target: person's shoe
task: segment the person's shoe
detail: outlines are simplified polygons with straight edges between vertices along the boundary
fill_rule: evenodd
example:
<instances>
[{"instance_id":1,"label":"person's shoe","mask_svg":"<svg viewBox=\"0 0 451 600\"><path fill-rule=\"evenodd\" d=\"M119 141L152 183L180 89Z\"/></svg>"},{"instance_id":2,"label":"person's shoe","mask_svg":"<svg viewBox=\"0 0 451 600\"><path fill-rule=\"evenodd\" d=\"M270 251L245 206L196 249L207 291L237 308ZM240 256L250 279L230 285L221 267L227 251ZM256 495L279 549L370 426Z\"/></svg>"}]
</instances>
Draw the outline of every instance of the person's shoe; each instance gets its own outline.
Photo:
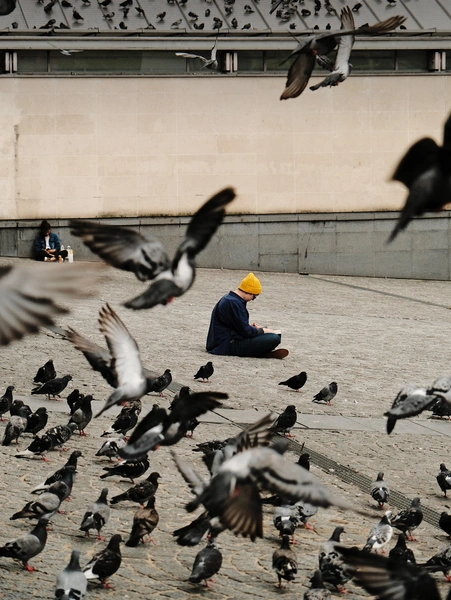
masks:
<instances>
[{"instance_id":1,"label":"person's shoe","mask_svg":"<svg viewBox=\"0 0 451 600\"><path fill-rule=\"evenodd\" d=\"M283 359L289 355L289 351L286 349L280 348L282 349L277 349L270 352L268 352L262 355L263 358L268 358Z\"/></svg>"}]
</instances>

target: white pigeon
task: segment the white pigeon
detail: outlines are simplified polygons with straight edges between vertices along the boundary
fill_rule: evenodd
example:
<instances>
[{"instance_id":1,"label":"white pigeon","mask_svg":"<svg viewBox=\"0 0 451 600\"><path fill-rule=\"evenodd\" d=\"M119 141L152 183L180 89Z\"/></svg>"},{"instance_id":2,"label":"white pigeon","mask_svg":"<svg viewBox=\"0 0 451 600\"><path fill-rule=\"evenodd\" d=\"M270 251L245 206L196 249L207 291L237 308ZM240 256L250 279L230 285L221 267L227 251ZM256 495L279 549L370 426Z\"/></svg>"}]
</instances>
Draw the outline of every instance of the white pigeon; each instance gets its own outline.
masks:
<instances>
[{"instance_id":1,"label":"white pigeon","mask_svg":"<svg viewBox=\"0 0 451 600\"><path fill-rule=\"evenodd\" d=\"M217 53L217 36L215 42L215 43L211 50L211 54L209 59L202 56L188 53L176 53L176 56L187 58L198 59L204 62L202 68L206 68L210 70L215 70L218 68Z\"/></svg>"}]
</instances>

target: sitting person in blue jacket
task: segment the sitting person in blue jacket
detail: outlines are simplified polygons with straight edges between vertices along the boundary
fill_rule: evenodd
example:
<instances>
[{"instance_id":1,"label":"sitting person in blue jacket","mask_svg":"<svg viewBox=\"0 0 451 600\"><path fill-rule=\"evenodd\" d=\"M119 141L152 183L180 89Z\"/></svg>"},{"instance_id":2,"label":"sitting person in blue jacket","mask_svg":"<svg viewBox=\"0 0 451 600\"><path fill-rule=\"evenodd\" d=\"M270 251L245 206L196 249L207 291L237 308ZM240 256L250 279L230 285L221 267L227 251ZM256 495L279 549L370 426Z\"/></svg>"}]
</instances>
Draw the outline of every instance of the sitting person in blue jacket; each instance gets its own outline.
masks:
<instances>
[{"instance_id":1,"label":"sitting person in blue jacket","mask_svg":"<svg viewBox=\"0 0 451 600\"><path fill-rule=\"evenodd\" d=\"M45 220L41 222L39 232L34 243L34 256L36 260L43 261L47 260L53 262L58 261L60 255L63 259L67 257L67 250L61 250L61 244L58 235L51 231L51 226L48 221Z\"/></svg>"},{"instance_id":2,"label":"sitting person in blue jacket","mask_svg":"<svg viewBox=\"0 0 451 600\"><path fill-rule=\"evenodd\" d=\"M290 353L285 349L274 349L281 343L281 335L270 329L261 327L254 323L249 324L249 314L246 307L247 302L255 300L262 291L261 283L253 273L249 273L240 283L238 289L231 291L218 301L212 312L206 345L206 350L212 354L245 357L284 358Z\"/></svg>"}]
</instances>

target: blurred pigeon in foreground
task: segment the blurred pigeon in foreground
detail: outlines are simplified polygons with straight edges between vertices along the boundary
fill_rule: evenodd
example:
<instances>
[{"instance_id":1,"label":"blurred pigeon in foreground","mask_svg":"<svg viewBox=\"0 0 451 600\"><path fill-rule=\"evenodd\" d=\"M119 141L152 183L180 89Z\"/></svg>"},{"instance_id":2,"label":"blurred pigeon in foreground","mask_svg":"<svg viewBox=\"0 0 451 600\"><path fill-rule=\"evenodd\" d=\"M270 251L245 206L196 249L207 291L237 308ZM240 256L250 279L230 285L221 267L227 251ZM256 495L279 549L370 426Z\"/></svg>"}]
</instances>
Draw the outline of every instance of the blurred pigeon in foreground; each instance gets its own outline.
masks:
<instances>
[{"instance_id":1,"label":"blurred pigeon in foreground","mask_svg":"<svg viewBox=\"0 0 451 600\"><path fill-rule=\"evenodd\" d=\"M285 381L280 382L278 385L284 385L297 392L304 386L307 380L307 375L304 370L297 375L291 377Z\"/></svg>"},{"instance_id":2,"label":"blurred pigeon in foreground","mask_svg":"<svg viewBox=\"0 0 451 600\"><path fill-rule=\"evenodd\" d=\"M133 519L132 529L129 538L125 544L128 547L137 547L140 541L145 543L144 539L147 535L147 541L153 541L150 535L158 524L159 520L159 516L157 511L155 508L155 496L151 496L148 501L146 507L140 507L136 512Z\"/></svg>"},{"instance_id":3,"label":"blurred pigeon in foreground","mask_svg":"<svg viewBox=\"0 0 451 600\"><path fill-rule=\"evenodd\" d=\"M438 400L437 396L429 394L425 388L417 387L412 382L400 390L395 399L390 410L383 414L388 417L387 422L387 433L390 434L393 430L398 419L402 419L417 415L426 410Z\"/></svg>"},{"instance_id":4,"label":"blurred pigeon in foreground","mask_svg":"<svg viewBox=\"0 0 451 600\"><path fill-rule=\"evenodd\" d=\"M120 544L122 540L121 535L115 533L111 538L106 548L100 552L94 555L92 559L87 563L83 569L84 574L88 580L95 579L99 579L104 588L112 588L107 581L120 567L122 559L120 549Z\"/></svg>"},{"instance_id":5,"label":"blurred pigeon in foreground","mask_svg":"<svg viewBox=\"0 0 451 600\"><path fill-rule=\"evenodd\" d=\"M275 550L272 556L272 567L278 577L278 586L281 590L283 579L289 582L294 580L297 573L297 560L295 552L290 548L290 539L289 535L283 535L280 548Z\"/></svg>"},{"instance_id":6,"label":"blurred pigeon in foreground","mask_svg":"<svg viewBox=\"0 0 451 600\"><path fill-rule=\"evenodd\" d=\"M212 362L210 361L205 364L205 365L201 366L197 372L194 376L194 379L201 379L203 383L204 382L209 382L209 378L213 375L214 371L214 367Z\"/></svg>"},{"instance_id":7,"label":"blurred pigeon in foreground","mask_svg":"<svg viewBox=\"0 0 451 600\"><path fill-rule=\"evenodd\" d=\"M338 390L338 384L334 381L327 386L323 388L314 396L312 401L317 403L324 402L328 405L330 405L332 400L336 395Z\"/></svg>"},{"instance_id":8,"label":"blurred pigeon in foreground","mask_svg":"<svg viewBox=\"0 0 451 600\"><path fill-rule=\"evenodd\" d=\"M392 177L393 180L402 182L408 189L409 193L397 223L388 240L390 242L405 228L414 217L430 211L437 212L450 202L451 190L451 167L449 162L451 155L451 114L445 123L444 130L443 145L439 146L432 138L422 138L411 146L398 165Z\"/></svg>"},{"instance_id":9,"label":"blurred pigeon in foreground","mask_svg":"<svg viewBox=\"0 0 451 600\"><path fill-rule=\"evenodd\" d=\"M25 569L34 572L35 568L28 565L28 561L39 553L44 549L47 539L47 530L48 520L44 518L40 518L37 524L32 531L6 543L4 546L0 547L0 557L6 557L16 559L21 561Z\"/></svg>"},{"instance_id":10,"label":"blurred pigeon in foreground","mask_svg":"<svg viewBox=\"0 0 451 600\"><path fill-rule=\"evenodd\" d=\"M77 349L83 353L93 369L100 372L106 380L115 390L109 397L97 417L113 405L132 400L139 399L153 389L155 379L144 375L138 346L123 322L112 308L107 303L99 312L100 331L105 337L109 351L103 350L70 328L67 333L67 337Z\"/></svg>"},{"instance_id":11,"label":"blurred pigeon in foreground","mask_svg":"<svg viewBox=\"0 0 451 600\"><path fill-rule=\"evenodd\" d=\"M379 472L376 480L371 485L370 494L375 501L378 502L378 507L383 510L384 504L388 502L390 495L390 490L388 484L384 480L384 472Z\"/></svg>"},{"instance_id":12,"label":"blurred pigeon in foreground","mask_svg":"<svg viewBox=\"0 0 451 600\"><path fill-rule=\"evenodd\" d=\"M97 540L104 540L100 533L100 531L108 521L110 516L110 508L107 500L108 488L103 488L99 497L90 507L88 511L84 515L79 529L85 532L89 538L89 529L96 529L97 533Z\"/></svg>"},{"instance_id":13,"label":"blurred pigeon in foreground","mask_svg":"<svg viewBox=\"0 0 451 600\"><path fill-rule=\"evenodd\" d=\"M87 587L87 580L80 567L79 559L80 555L80 550L72 550L70 561L68 565L62 571L58 573L56 581L55 600L81 600L85 595Z\"/></svg>"},{"instance_id":14,"label":"blurred pigeon in foreground","mask_svg":"<svg viewBox=\"0 0 451 600\"><path fill-rule=\"evenodd\" d=\"M304 596L304 600L331 600L332 598L330 591L325 587L323 581L321 573L319 570L316 570L310 580L311 588L305 592Z\"/></svg>"},{"instance_id":15,"label":"blurred pigeon in foreground","mask_svg":"<svg viewBox=\"0 0 451 600\"><path fill-rule=\"evenodd\" d=\"M192 583L199 583L203 580L205 583L206 587L210 587L208 581L210 579L217 573L218 573L222 565L222 555L216 546L215 539L216 538L212 537L208 540L206 547L201 550L196 556L193 565L191 574L188 580Z\"/></svg>"},{"instance_id":16,"label":"blurred pigeon in foreground","mask_svg":"<svg viewBox=\"0 0 451 600\"><path fill-rule=\"evenodd\" d=\"M447 581L451 583L451 575L448 574L451 570L451 545L449 545L439 551L424 564L420 565L429 572L443 572Z\"/></svg>"},{"instance_id":17,"label":"blurred pigeon in foreground","mask_svg":"<svg viewBox=\"0 0 451 600\"><path fill-rule=\"evenodd\" d=\"M439 526L447 535L451 537L451 515L449 514L445 511L442 511L440 517L439 522Z\"/></svg>"},{"instance_id":18,"label":"blurred pigeon in foreground","mask_svg":"<svg viewBox=\"0 0 451 600\"><path fill-rule=\"evenodd\" d=\"M204 203L193 216L188 226L185 237L179 246L171 263L162 242L149 235L145 236L126 228L100 225L89 221L70 221L71 233L82 238L83 242L94 252L111 265L122 270L132 271L140 281L154 280L147 290L139 296L125 303L126 307L134 309L151 308L158 304L167 304L175 297L183 295L193 284L195 276L195 256L205 248L223 220L226 206L236 197L233 188L225 188Z\"/></svg>"},{"instance_id":19,"label":"blurred pigeon in foreground","mask_svg":"<svg viewBox=\"0 0 451 600\"><path fill-rule=\"evenodd\" d=\"M53 360L49 359L43 366L39 368L36 375L33 380L34 383L45 383L48 381L57 377L57 374L54 365Z\"/></svg>"},{"instance_id":20,"label":"blurred pigeon in foreground","mask_svg":"<svg viewBox=\"0 0 451 600\"><path fill-rule=\"evenodd\" d=\"M0 0L0 15L7 15L14 11L16 7L16 0Z\"/></svg>"},{"instance_id":21,"label":"blurred pigeon in foreground","mask_svg":"<svg viewBox=\"0 0 451 600\"><path fill-rule=\"evenodd\" d=\"M344 586L353 576L353 569L347 565L341 556L337 551L337 547L340 543L340 536L344 531L343 527L339 526L334 529L330 538L321 544L318 556L319 566L319 570L322 576L322 580L335 586L340 593L348 593Z\"/></svg>"}]
</instances>

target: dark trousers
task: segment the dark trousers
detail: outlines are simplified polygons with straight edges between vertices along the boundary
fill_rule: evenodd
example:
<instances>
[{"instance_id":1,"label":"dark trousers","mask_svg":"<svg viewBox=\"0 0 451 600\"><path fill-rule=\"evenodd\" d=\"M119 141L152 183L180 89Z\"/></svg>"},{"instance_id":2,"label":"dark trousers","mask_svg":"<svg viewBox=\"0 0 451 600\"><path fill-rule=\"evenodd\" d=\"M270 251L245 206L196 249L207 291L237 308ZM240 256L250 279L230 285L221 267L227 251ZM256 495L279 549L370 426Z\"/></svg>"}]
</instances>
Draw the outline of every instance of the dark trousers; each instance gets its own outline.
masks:
<instances>
[{"instance_id":1,"label":"dark trousers","mask_svg":"<svg viewBox=\"0 0 451 600\"><path fill-rule=\"evenodd\" d=\"M258 357L275 349L281 342L281 335L273 333L264 333L253 338L249 338L241 340L235 340L230 343L229 351L229 355L241 357Z\"/></svg>"},{"instance_id":2,"label":"dark trousers","mask_svg":"<svg viewBox=\"0 0 451 600\"><path fill-rule=\"evenodd\" d=\"M64 260L68 255L68 251L66 250L61 250L56 252L49 255L44 249L40 250L36 251L35 256L36 260L40 261L44 261L45 258L48 257L54 256L57 262L60 255Z\"/></svg>"}]
</instances>

